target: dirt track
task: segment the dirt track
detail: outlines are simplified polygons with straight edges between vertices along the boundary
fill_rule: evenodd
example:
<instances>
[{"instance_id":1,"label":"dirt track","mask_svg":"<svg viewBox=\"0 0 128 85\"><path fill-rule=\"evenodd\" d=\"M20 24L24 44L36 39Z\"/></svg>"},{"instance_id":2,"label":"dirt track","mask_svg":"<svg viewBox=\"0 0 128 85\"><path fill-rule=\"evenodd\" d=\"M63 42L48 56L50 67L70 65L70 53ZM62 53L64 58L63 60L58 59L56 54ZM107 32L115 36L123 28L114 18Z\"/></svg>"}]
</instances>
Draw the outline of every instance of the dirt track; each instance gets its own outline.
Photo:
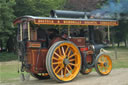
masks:
<instances>
[{"instance_id":1,"label":"dirt track","mask_svg":"<svg viewBox=\"0 0 128 85\"><path fill-rule=\"evenodd\" d=\"M88 75L83 75L79 74L77 78L74 80L70 82L64 83L58 83L55 81L51 79L45 80L39 80L31 78L29 81L27 81L21 82L18 78L17 80L10 83L4 83L0 84L1 85L128 85L128 68L124 69L124 68L120 69L116 69L112 70L112 72L107 76L100 76L95 72L93 72Z\"/></svg>"}]
</instances>

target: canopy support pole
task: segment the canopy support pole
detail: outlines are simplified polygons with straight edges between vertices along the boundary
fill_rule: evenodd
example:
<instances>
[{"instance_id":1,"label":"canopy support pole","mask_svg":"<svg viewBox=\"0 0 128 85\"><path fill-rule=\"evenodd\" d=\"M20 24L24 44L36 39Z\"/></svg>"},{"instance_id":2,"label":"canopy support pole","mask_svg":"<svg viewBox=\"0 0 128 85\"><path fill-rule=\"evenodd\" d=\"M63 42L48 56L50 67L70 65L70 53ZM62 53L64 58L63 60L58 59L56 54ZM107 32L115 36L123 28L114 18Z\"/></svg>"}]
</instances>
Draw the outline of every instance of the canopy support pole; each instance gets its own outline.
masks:
<instances>
[{"instance_id":1,"label":"canopy support pole","mask_svg":"<svg viewBox=\"0 0 128 85\"><path fill-rule=\"evenodd\" d=\"M70 37L70 25L68 25L68 37Z\"/></svg>"},{"instance_id":2,"label":"canopy support pole","mask_svg":"<svg viewBox=\"0 0 128 85\"><path fill-rule=\"evenodd\" d=\"M23 35L22 37L23 34L22 29L23 31L22 26L22 24L20 24L20 41L24 40L23 39Z\"/></svg>"},{"instance_id":3,"label":"canopy support pole","mask_svg":"<svg viewBox=\"0 0 128 85\"><path fill-rule=\"evenodd\" d=\"M61 32L61 26L59 25L58 31L59 29L59 35Z\"/></svg>"},{"instance_id":4,"label":"canopy support pole","mask_svg":"<svg viewBox=\"0 0 128 85\"><path fill-rule=\"evenodd\" d=\"M30 23L28 21L28 40L30 40L31 39L30 34Z\"/></svg>"},{"instance_id":5,"label":"canopy support pole","mask_svg":"<svg viewBox=\"0 0 128 85\"><path fill-rule=\"evenodd\" d=\"M108 24L108 40L110 43L110 26Z\"/></svg>"}]
</instances>

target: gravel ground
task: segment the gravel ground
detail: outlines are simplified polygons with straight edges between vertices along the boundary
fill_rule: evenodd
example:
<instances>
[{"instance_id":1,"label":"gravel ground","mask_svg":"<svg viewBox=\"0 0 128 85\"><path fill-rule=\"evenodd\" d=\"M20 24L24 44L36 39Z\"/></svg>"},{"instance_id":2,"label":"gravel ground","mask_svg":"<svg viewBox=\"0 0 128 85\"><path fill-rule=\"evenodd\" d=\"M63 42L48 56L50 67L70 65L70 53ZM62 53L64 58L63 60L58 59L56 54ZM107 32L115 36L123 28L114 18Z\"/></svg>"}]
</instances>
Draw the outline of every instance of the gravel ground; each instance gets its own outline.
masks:
<instances>
[{"instance_id":1,"label":"gravel ground","mask_svg":"<svg viewBox=\"0 0 128 85\"><path fill-rule=\"evenodd\" d=\"M105 76L101 76L96 73L97 72L92 72L88 75L83 75L79 74L77 77L77 78L70 82L64 83L58 83L55 81L51 79L43 80L38 80L34 78L30 78L30 80L28 81L21 81L18 79L13 80L12 82L4 83L0 83L0 85L128 85L128 68L123 68L119 69L113 69L111 73L109 75Z\"/></svg>"}]
</instances>

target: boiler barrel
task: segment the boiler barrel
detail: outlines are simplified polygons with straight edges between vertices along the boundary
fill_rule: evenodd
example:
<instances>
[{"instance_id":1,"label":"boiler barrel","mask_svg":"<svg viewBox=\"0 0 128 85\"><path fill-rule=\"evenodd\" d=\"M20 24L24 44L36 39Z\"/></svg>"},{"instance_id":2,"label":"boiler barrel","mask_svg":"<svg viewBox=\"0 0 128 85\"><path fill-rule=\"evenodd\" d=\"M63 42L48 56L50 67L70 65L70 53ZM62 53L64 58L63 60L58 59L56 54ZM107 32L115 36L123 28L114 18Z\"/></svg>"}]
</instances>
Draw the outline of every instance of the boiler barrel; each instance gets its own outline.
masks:
<instances>
[{"instance_id":1,"label":"boiler barrel","mask_svg":"<svg viewBox=\"0 0 128 85\"><path fill-rule=\"evenodd\" d=\"M83 12L75 11L69 11L55 10L51 10L50 14L52 18L53 17L60 17L73 18L86 18L87 16L87 12Z\"/></svg>"}]
</instances>

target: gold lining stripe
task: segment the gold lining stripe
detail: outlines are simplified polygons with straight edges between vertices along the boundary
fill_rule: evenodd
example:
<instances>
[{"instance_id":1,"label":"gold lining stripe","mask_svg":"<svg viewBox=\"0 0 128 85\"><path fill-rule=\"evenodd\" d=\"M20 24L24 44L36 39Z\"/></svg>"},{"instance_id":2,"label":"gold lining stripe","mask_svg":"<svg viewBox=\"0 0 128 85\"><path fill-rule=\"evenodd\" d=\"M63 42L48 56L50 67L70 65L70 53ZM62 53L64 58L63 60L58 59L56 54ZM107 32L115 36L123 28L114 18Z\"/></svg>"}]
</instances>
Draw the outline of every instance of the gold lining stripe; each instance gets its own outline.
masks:
<instances>
[{"instance_id":1,"label":"gold lining stripe","mask_svg":"<svg viewBox=\"0 0 128 85\"><path fill-rule=\"evenodd\" d=\"M97 25L95 26L99 25L108 26L108 25L113 26L117 26L118 24L118 22L116 21L87 21L73 20L55 20L41 19L35 19L34 22L36 24L43 24L56 25L54 24L59 25Z\"/></svg>"}]
</instances>

